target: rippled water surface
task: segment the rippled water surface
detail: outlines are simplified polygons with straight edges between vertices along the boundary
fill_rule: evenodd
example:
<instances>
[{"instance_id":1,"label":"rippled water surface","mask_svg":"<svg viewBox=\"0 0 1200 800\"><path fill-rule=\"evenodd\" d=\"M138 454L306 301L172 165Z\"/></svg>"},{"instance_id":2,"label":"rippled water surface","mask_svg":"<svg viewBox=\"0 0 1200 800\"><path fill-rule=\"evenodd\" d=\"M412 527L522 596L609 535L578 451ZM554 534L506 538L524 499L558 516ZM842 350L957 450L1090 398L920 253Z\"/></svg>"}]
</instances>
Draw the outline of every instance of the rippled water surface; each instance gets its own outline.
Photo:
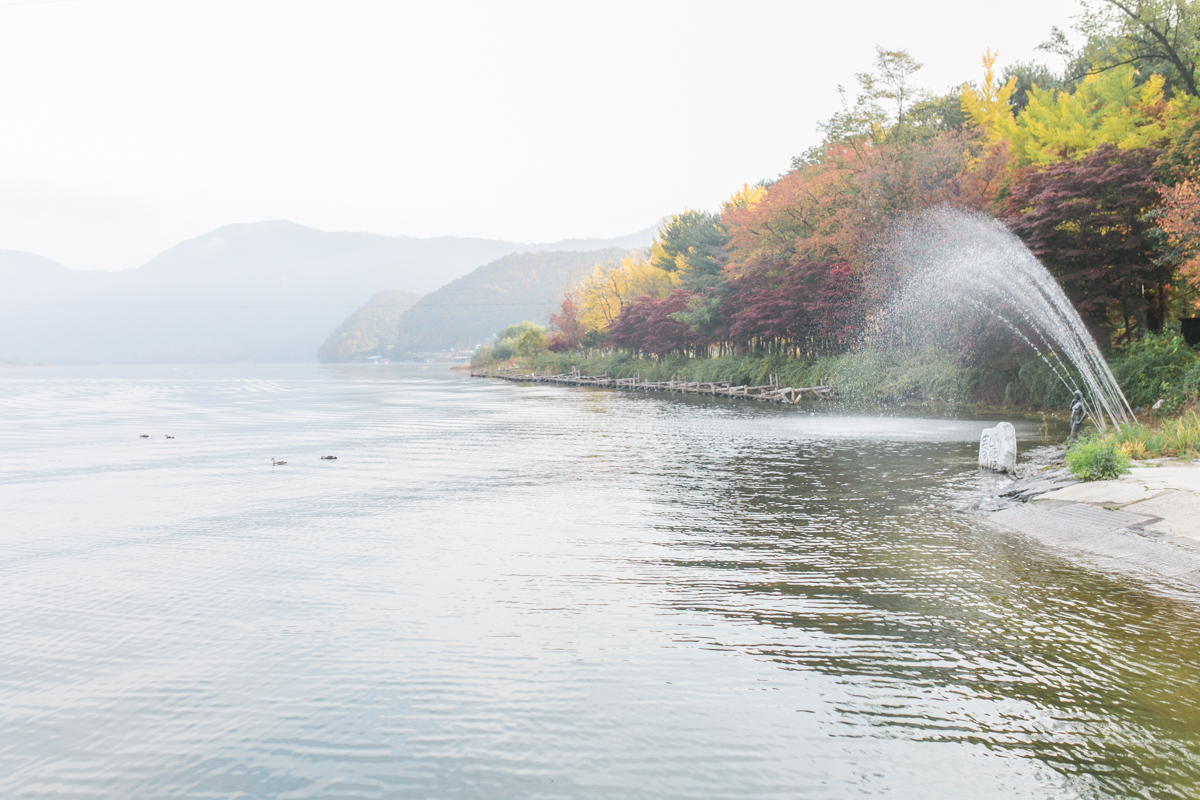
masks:
<instances>
[{"instance_id":1,"label":"rippled water surface","mask_svg":"<svg viewBox=\"0 0 1200 800\"><path fill-rule=\"evenodd\" d=\"M240 367L8 369L0 379L0 798L413 798L830 798L1197 797L1200 775L1200 612L1189 601L1072 563L955 509L970 484L981 422L836 416L732 401L628 394L475 380L439 368Z\"/></svg>"}]
</instances>

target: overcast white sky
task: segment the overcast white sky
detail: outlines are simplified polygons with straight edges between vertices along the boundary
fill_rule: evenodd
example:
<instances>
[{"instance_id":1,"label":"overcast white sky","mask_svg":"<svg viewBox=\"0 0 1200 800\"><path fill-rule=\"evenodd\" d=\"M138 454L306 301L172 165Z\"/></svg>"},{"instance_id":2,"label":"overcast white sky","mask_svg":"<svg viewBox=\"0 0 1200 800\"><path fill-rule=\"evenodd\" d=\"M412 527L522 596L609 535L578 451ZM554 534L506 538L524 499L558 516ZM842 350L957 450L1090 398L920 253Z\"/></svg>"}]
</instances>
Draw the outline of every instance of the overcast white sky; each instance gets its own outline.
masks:
<instances>
[{"instance_id":1,"label":"overcast white sky","mask_svg":"<svg viewBox=\"0 0 1200 800\"><path fill-rule=\"evenodd\" d=\"M838 108L837 86L871 65L875 45L906 49L926 64L919 81L936 91L979 76L983 49L998 49L1002 63L1033 58L1062 66L1034 49L1077 11L1076 0L1009 0L1002 4L933 1L787 2L385 2L381 0L0 0L0 248L35 252L75 268L121 269L138 266L172 244L228 223L286 219L319 228L420 236L459 235L530 241L627 234L684 207L714 209L739 185L782 173L792 157L818 141L817 124Z\"/></svg>"}]
</instances>

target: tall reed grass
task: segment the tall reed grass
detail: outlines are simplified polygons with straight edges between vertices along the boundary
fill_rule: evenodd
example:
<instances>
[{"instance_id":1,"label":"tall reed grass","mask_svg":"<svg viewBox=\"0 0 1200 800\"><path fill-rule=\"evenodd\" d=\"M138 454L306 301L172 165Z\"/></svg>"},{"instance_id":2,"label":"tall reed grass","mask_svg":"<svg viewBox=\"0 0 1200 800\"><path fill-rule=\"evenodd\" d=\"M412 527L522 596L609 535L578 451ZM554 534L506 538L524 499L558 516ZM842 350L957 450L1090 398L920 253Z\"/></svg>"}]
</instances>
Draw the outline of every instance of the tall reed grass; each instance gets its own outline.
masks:
<instances>
[{"instance_id":1,"label":"tall reed grass","mask_svg":"<svg viewBox=\"0 0 1200 800\"><path fill-rule=\"evenodd\" d=\"M1193 409L1175 418L1163 420L1159 426L1140 424L1128 425L1113 431L1106 437L1113 441L1127 456L1140 459L1165 456L1188 457L1200 457L1200 415Z\"/></svg>"}]
</instances>

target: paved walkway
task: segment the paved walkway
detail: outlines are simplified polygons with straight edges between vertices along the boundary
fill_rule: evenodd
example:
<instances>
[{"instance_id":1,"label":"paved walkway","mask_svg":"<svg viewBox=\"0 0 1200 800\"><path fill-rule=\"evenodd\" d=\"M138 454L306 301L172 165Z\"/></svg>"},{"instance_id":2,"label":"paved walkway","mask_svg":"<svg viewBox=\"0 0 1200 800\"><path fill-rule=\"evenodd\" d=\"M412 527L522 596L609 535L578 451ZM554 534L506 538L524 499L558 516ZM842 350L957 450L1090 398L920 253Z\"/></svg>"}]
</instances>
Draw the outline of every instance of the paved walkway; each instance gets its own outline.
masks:
<instances>
[{"instance_id":1,"label":"paved walkway","mask_svg":"<svg viewBox=\"0 0 1200 800\"><path fill-rule=\"evenodd\" d=\"M1130 474L1115 480L1076 484L1048 492L1037 498L1032 502L1061 501L1084 504L1102 509L1116 509L1153 518L1147 525L1147 530L1193 539L1200 545L1200 465L1169 463L1154 466L1134 467Z\"/></svg>"}]
</instances>

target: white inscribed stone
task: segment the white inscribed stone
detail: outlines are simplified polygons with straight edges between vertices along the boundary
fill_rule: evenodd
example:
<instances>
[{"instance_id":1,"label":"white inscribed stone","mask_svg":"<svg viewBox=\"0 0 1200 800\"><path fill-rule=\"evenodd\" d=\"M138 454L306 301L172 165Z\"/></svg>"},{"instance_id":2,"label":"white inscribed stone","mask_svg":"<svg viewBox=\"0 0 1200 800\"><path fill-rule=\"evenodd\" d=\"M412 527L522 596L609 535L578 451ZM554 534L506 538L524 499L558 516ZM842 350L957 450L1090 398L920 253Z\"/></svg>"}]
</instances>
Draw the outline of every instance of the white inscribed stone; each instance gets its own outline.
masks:
<instances>
[{"instance_id":1,"label":"white inscribed stone","mask_svg":"<svg viewBox=\"0 0 1200 800\"><path fill-rule=\"evenodd\" d=\"M1015 473L1017 449L1015 428L1011 423L1001 422L997 426L983 430L981 434L979 454L979 467L997 472Z\"/></svg>"}]
</instances>

